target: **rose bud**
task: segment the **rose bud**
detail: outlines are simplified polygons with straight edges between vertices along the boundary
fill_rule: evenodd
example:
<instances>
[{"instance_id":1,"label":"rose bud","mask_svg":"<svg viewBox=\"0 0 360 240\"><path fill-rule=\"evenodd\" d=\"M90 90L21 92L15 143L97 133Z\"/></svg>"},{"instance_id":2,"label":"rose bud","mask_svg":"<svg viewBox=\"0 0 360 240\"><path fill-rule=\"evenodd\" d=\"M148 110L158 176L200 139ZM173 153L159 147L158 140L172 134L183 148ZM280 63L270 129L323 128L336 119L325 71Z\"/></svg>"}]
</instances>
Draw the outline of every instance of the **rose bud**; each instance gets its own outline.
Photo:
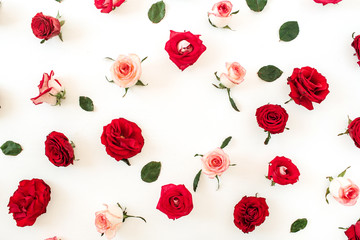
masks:
<instances>
[{"instance_id":1,"label":"rose bud","mask_svg":"<svg viewBox=\"0 0 360 240\"><path fill-rule=\"evenodd\" d=\"M266 217L269 216L268 206L265 198L257 197L250 197L244 196L235 206L233 215L234 217L234 224L241 230L245 233L252 232L255 228L255 227L260 225L264 222Z\"/></svg>"},{"instance_id":2,"label":"rose bud","mask_svg":"<svg viewBox=\"0 0 360 240\"><path fill-rule=\"evenodd\" d=\"M65 167L71 164L73 164L74 159L75 159L74 155L73 144L69 142L69 140L64 134L59 132L53 131L47 137L45 143L45 154L48 158L51 163L58 167L62 166Z\"/></svg>"},{"instance_id":3,"label":"rose bud","mask_svg":"<svg viewBox=\"0 0 360 240\"><path fill-rule=\"evenodd\" d=\"M125 2L125 0L95 0L94 2L95 6L97 9L101 9L101 13L108 13L115 9L115 8L120 6L121 4Z\"/></svg>"},{"instance_id":4,"label":"rose bud","mask_svg":"<svg viewBox=\"0 0 360 240\"><path fill-rule=\"evenodd\" d=\"M313 110L313 102L320 103L325 99L329 92L329 86L325 77L319 73L317 71L315 68L307 67L302 67L301 69L297 68L294 69L292 75L288 79L287 85L290 85L291 91L289 95L296 103L303 106L309 110Z\"/></svg>"},{"instance_id":5,"label":"rose bud","mask_svg":"<svg viewBox=\"0 0 360 240\"><path fill-rule=\"evenodd\" d=\"M282 133L286 127L286 124L288 119L288 115L285 109L283 108L279 105L268 104L258 108L256 111L256 119L259 126L259 127L263 128L267 133L268 131L268 136L265 141L264 144L268 144L269 141L271 137L271 134L275 134Z\"/></svg>"},{"instance_id":6,"label":"rose bud","mask_svg":"<svg viewBox=\"0 0 360 240\"><path fill-rule=\"evenodd\" d=\"M47 73L43 73L43 77L38 86L39 90L39 95L36 97L31 99L35 105L41 104L41 103L45 102L51 105L61 105L61 100L66 98L65 97L65 91L64 89L58 80L53 78L54 73L55 72L51 71L49 76Z\"/></svg>"},{"instance_id":7,"label":"rose bud","mask_svg":"<svg viewBox=\"0 0 360 240\"><path fill-rule=\"evenodd\" d=\"M181 217L188 215L192 211L193 207L192 196L191 194L185 186L181 184L179 185L170 184L162 186L161 191L160 197L156 208L168 216L168 218L174 220Z\"/></svg>"},{"instance_id":8,"label":"rose bud","mask_svg":"<svg viewBox=\"0 0 360 240\"><path fill-rule=\"evenodd\" d=\"M342 204L346 206L352 206L356 204L357 200L359 197L359 187L349 179L347 178L342 177L338 177L332 180L331 180L329 188L330 193L334 198L337 201Z\"/></svg>"},{"instance_id":9,"label":"rose bud","mask_svg":"<svg viewBox=\"0 0 360 240\"><path fill-rule=\"evenodd\" d=\"M238 62L234 62L228 63L227 61L226 65L227 73L221 73L220 77L220 81L222 85L223 85L227 88L231 88L237 85L238 85L244 81L244 77L246 73L246 71Z\"/></svg>"},{"instance_id":10,"label":"rose bud","mask_svg":"<svg viewBox=\"0 0 360 240\"><path fill-rule=\"evenodd\" d=\"M355 53L359 61L357 62L359 65L360 67L360 35L359 35L355 37L351 45L355 50L356 53Z\"/></svg>"},{"instance_id":11,"label":"rose bud","mask_svg":"<svg viewBox=\"0 0 360 240\"><path fill-rule=\"evenodd\" d=\"M272 180L273 184L272 185L276 183L282 185L293 184L297 182L300 175L300 173L297 167L293 164L291 160L285 157L281 157L277 156L269 163L268 174L267 179Z\"/></svg>"},{"instance_id":12,"label":"rose bud","mask_svg":"<svg viewBox=\"0 0 360 240\"><path fill-rule=\"evenodd\" d=\"M313 0L317 3L320 3L324 5L331 3L334 4L338 3L343 0Z\"/></svg>"},{"instance_id":13,"label":"rose bud","mask_svg":"<svg viewBox=\"0 0 360 240\"><path fill-rule=\"evenodd\" d=\"M10 198L8 205L9 209L9 213L13 213L13 217L16 222L17 226L21 227L28 226L32 226L40 215L46 212L46 208L50 200L50 195L51 191L49 186L41 179L33 179L31 180L24 180L20 181L18 188Z\"/></svg>"},{"instance_id":14,"label":"rose bud","mask_svg":"<svg viewBox=\"0 0 360 240\"><path fill-rule=\"evenodd\" d=\"M206 49L205 45L203 45L202 40L199 39L200 35L195 35L188 31L182 32L177 32L170 30L170 39L166 42L165 49L168 52L170 60L174 62L181 71L194 64L200 56Z\"/></svg>"},{"instance_id":15,"label":"rose bud","mask_svg":"<svg viewBox=\"0 0 360 240\"><path fill-rule=\"evenodd\" d=\"M95 226L98 232L105 235L108 240L113 239L125 220L130 217L139 218L145 222L147 221L143 218L139 216L135 216L127 215L126 208L124 209L119 205L121 204L107 206L109 205L106 204L102 204L107 208L105 210L99 211L95 213Z\"/></svg>"},{"instance_id":16,"label":"rose bud","mask_svg":"<svg viewBox=\"0 0 360 240\"><path fill-rule=\"evenodd\" d=\"M222 28L229 27L228 25L231 19L232 15L237 13L239 11L232 13L233 4L229 1L220 1L222 2L215 3L212 8L212 10L208 12L208 18L211 25L215 27Z\"/></svg>"},{"instance_id":17,"label":"rose bud","mask_svg":"<svg viewBox=\"0 0 360 240\"><path fill-rule=\"evenodd\" d=\"M55 18L50 16L46 16L41 12L35 15L32 19L31 26L33 33L37 38L42 39L41 43L55 36L59 36L61 41L62 40L61 31L61 27L64 23L64 21L60 22L58 18Z\"/></svg>"},{"instance_id":18,"label":"rose bud","mask_svg":"<svg viewBox=\"0 0 360 240\"><path fill-rule=\"evenodd\" d=\"M348 238L348 240L356 240L360 239L360 221L357 221L356 224L351 225L345 232L345 234Z\"/></svg>"}]
</instances>

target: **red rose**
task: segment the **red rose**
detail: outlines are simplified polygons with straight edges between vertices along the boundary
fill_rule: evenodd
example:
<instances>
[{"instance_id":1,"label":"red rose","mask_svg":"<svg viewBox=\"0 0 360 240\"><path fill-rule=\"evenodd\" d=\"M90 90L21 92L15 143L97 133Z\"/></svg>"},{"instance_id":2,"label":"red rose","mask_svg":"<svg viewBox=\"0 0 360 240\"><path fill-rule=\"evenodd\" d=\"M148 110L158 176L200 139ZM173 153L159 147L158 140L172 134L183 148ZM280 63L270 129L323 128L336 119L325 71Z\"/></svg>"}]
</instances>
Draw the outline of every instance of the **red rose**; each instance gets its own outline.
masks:
<instances>
[{"instance_id":1,"label":"red rose","mask_svg":"<svg viewBox=\"0 0 360 240\"><path fill-rule=\"evenodd\" d=\"M97 9L101 9L101 12L104 13L108 13L115 9L115 8L120 6L121 4L125 2L125 0L95 0L95 2L94 3Z\"/></svg>"},{"instance_id":2,"label":"red rose","mask_svg":"<svg viewBox=\"0 0 360 240\"><path fill-rule=\"evenodd\" d=\"M69 164L73 164L74 156L74 151L72 146L68 139L63 133L58 133L60 132L52 131L47 137L45 143L45 154L54 165L60 167L58 166L63 166L65 167L69 165Z\"/></svg>"},{"instance_id":3,"label":"red rose","mask_svg":"<svg viewBox=\"0 0 360 240\"><path fill-rule=\"evenodd\" d=\"M127 120L123 118L118 118L120 119L115 119L109 124L103 127L103 132L101 138L101 144L105 145L106 151L110 156L114 158L118 161L122 160L129 164L127 160L128 158L132 157L141 152L142 148L144 144L144 139L141 133L141 129L133 122Z\"/></svg>"},{"instance_id":4,"label":"red rose","mask_svg":"<svg viewBox=\"0 0 360 240\"><path fill-rule=\"evenodd\" d=\"M297 68L294 69L292 75L288 79L288 84L290 85L291 91L289 95L296 103L305 107L309 110L313 110L313 106L312 102L321 103L325 99L329 92L329 86L325 77L319 73L317 71L315 68L307 67L302 67L301 69Z\"/></svg>"},{"instance_id":5,"label":"red rose","mask_svg":"<svg viewBox=\"0 0 360 240\"><path fill-rule=\"evenodd\" d=\"M31 27L34 34L37 38L47 40L51 38L60 34L61 26L59 20L53 17L44 15L40 12L35 15L32 19Z\"/></svg>"},{"instance_id":6,"label":"red rose","mask_svg":"<svg viewBox=\"0 0 360 240\"><path fill-rule=\"evenodd\" d=\"M348 240L359 240L360 238L360 221L358 221L354 226L354 224L349 227L345 232L345 234L348 238Z\"/></svg>"},{"instance_id":7,"label":"red rose","mask_svg":"<svg viewBox=\"0 0 360 240\"><path fill-rule=\"evenodd\" d=\"M174 220L189 214L193 208L192 195L184 185L180 185L168 184L161 187L161 193L159 201L157 205L157 209L166 214L168 218Z\"/></svg>"},{"instance_id":8,"label":"red rose","mask_svg":"<svg viewBox=\"0 0 360 240\"><path fill-rule=\"evenodd\" d=\"M335 4L343 0L313 0L317 3L320 3L324 5L329 4L330 3Z\"/></svg>"},{"instance_id":9,"label":"red rose","mask_svg":"<svg viewBox=\"0 0 360 240\"><path fill-rule=\"evenodd\" d=\"M357 62L359 65L360 67L360 35L359 35L357 36L356 36L351 45L354 48L359 61Z\"/></svg>"},{"instance_id":10,"label":"red rose","mask_svg":"<svg viewBox=\"0 0 360 240\"><path fill-rule=\"evenodd\" d=\"M277 156L269 163L268 175L268 179L272 181L281 185L293 184L297 182L299 177L300 173L297 167L293 164L291 160L285 157L281 157Z\"/></svg>"},{"instance_id":11,"label":"red rose","mask_svg":"<svg viewBox=\"0 0 360 240\"><path fill-rule=\"evenodd\" d=\"M239 203L235 205L234 212L234 224L241 230L245 233L249 233L255 229L255 226L259 226L264 222L266 217L269 216L268 206L266 202L265 198L257 197L250 197L244 196Z\"/></svg>"},{"instance_id":12,"label":"red rose","mask_svg":"<svg viewBox=\"0 0 360 240\"><path fill-rule=\"evenodd\" d=\"M350 137L352 138L355 144L359 149L360 147L360 117L358 117L351 121L349 125L348 124L348 128L347 132L348 132Z\"/></svg>"},{"instance_id":13,"label":"red rose","mask_svg":"<svg viewBox=\"0 0 360 240\"><path fill-rule=\"evenodd\" d=\"M14 218L17 223L18 227L30 226L34 224L38 216L46 212L46 208L50 199L50 188L43 180L39 179L33 179L31 180L24 180L20 181L18 188L10 199L8 205L9 209L9 213L12 213Z\"/></svg>"},{"instance_id":14,"label":"red rose","mask_svg":"<svg viewBox=\"0 0 360 240\"><path fill-rule=\"evenodd\" d=\"M264 141L266 145L270 139L270 134L275 134L282 133L285 129L288 118L288 114L287 114L286 110L279 105L268 104L261 107L259 107L256 111L256 117L258 125L262 128L267 132L268 132L268 138Z\"/></svg>"},{"instance_id":15,"label":"red rose","mask_svg":"<svg viewBox=\"0 0 360 240\"><path fill-rule=\"evenodd\" d=\"M164 49L168 52L170 60L176 64L179 69L183 70L195 63L200 56L206 49L202 42L199 38L200 35L195 35L188 31L186 32L177 32L170 30L170 38L167 42Z\"/></svg>"}]
</instances>

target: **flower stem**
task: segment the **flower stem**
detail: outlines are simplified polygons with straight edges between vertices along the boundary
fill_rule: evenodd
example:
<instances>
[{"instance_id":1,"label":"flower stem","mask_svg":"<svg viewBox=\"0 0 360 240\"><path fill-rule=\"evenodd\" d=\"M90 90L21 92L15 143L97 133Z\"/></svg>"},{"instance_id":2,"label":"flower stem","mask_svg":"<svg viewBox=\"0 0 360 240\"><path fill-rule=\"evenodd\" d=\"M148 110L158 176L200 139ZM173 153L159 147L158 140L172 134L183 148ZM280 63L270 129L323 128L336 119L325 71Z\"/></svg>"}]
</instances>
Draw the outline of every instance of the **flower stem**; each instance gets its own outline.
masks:
<instances>
[{"instance_id":1,"label":"flower stem","mask_svg":"<svg viewBox=\"0 0 360 240\"><path fill-rule=\"evenodd\" d=\"M268 135L266 139L265 140L264 144L267 145L268 143L271 138L271 134L268 130Z\"/></svg>"}]
</instances>

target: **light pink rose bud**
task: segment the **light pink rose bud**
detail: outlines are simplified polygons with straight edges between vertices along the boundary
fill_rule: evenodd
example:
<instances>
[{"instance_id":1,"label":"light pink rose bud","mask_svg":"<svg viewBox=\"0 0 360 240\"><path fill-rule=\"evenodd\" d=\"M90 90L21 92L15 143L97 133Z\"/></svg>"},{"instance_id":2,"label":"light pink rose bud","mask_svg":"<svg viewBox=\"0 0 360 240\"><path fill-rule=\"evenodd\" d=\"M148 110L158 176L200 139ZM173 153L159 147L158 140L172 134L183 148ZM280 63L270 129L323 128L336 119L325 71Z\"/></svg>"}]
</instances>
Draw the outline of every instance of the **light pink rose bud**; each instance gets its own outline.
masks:
<instances>
[{"instance_id":1,"label":"light pink rose bud","mask_svg":"<svg viewBox=\"0 0 360 240\"><path fill-rule=\"evenodd\" d=\"M141 69L141 61L139 57L135 54L129 54L128 56L124 55L120 55L112 65L110 70L114 83L123 88L128 88L136 84L140 78L142 70Z\"/></svg>"},{"instance_id":2,"label":"light pink rose bud","mask_svg":"<svg viewBox=\"0 0 360 240\"><path fill-rule=\"evenodd\" d=\"M330 193L334 198L337 201L342 204L346 206L352 206L356 204L357 200L359 197L359 187L355 184L349 179L343 177L339 177L332 180L329 187Z\"/></svg>"},{"instance_id":3,"label":"light pink rose bud","mask_svg":"<svg viewBox=\"0 0 360 240\"><path fill-rule=\"evenodd\" d=\"M231 62L233 63L226 63L226 65L227 73L222 73L220 76L220 81L225 87L230 88L231 88L243 82L244 81L244 77L246 73L246 71L240 64L236 62Z\"/></svg>"},{"instance_id":4,"label":"light pink rose bud","mask_svg":"<svg viewBox=\"0 0 360 240\"><path fill-rule=\"evenodd\" d=\"M209 178L213 178L216 176L221 176L222 173L227 170L230 164L229 156L220 148L216 148L216 149L206 154L202 157L203 168L202 169L203 173L209 176Z\"/></svg>"},{"instance_id":5,"label":"light pink rose bud","mask_svg":"<svg viewBox=\"0 0 360 240\"><path fill-rule=\"evenodd\" d=\"M51 105L58 105L60 104L60 100L65 98L65 93L64 89L58 80L53 78L54 73L52 70L49 75L46 73L43 74L43 77L38 86L39 90L39 95L36 97L31 99L35 105L41 104L41 103L45 102Z\"/></svg>"},{"instance_id":6,"label":"light pink rose bud","mask_svg":"<svg viewBox=\"0 0 360 240\"><path fill-rule=\"evenodd\" d=\"M105 210L99 211L95 213L95 225L97 229L98 232L104 234L108 238L106 239L111 239L115 237L117 230L121 227L123 220L123 213L122 209L118 206L117 205L113 205L109 206L105 204L103 205L107 208Z\"/></svg>"},{"instance_id":7,"label":"light pink rose bud","mask_svg":"<svg viewBox=\"0 0 360 240\"><path fill-rule=\"evenodd\" d=\"M208 12L208 16L211 23L217 27L221 28L226 26L229 23L232 16L231 15L232 8L233 6L231 2L229 1L222 1L213 5L212 10Z\"/></svg>"}]
</instances>

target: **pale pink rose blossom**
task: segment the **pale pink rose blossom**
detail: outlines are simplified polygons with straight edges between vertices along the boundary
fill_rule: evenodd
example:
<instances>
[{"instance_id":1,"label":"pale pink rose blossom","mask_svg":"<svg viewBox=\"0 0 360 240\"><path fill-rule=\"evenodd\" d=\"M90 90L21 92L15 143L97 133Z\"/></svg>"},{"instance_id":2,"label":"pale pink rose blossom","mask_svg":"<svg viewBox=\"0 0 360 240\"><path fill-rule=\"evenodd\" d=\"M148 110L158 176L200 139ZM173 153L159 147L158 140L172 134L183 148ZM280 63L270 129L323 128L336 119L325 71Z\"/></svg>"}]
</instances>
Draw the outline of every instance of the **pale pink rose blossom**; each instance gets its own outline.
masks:
<instances>
[{"instance_id":1,"label":"pale pink rose blossom","mask_svg":"<svg viewBox=\"0 0 360 240\"><path fill-rule=\"evenodd\" d=\"M202 169L203 173L209 176L209 178L213 178L216 176L221 176L222 173L227 170L230 164L230 160L228 154L227 154L220 148L216 148L216 149L206 154L202 157L203 168Z\"/></svg>"},{"instance_id":2,"label":"pale pink rose blossom","mask_svg":"<svg viewBox=\"0 0 360 240\"><path fill-rule=\"evenodd\" d=\"M55 105L59 104L60 99L64 98L64 96L58 96L62 94L62 92L65 96L64 89L58 80L53 78L55 72L51 71L49 76L47 73L43 73L43 77L38 86L39 90L39 95L36 97L31 99L35 105L41 104L41 103L45 102L51 105Z\"/></svg>"},{"instance_id":3,"label":"pale pink rose blossom","mask_svg":"<svg viewBox=\"0 0 360 240\"><path fill-rule=\"evenodd\" d=\"M208 16L211 23L217 27L225 27L229 23L232 16L232 14L231 16L233 6L231 2L229 1L223 1L216 3L213 5L212 10L208 12Z\"/></svg>"},{"instance_id":4,"label":"pale pink rose blossom","mask_svg":"<svg viewBox=\"0 0 360 240\"><path fill-rule=\"evenodd\" d=\"M339 177L332 180L329 187L330 193L334 198L337 201L342 204L346 206L352 206L356 204L357 200L359 197L359 187L349 179L343 177Z\"/></svg>"},{"instance_id":5,"label":"pale pink rose blossom","mask_svg":"<svg viewBox=\"0 0 360 240\"><path fill-rule=\"evenodd\" d=\"M246 70L237 62L233 62L231 63L226 63L226 65L227 73L222 73L220 76L220 81L222 84L223 85L228 88L231 88L243 82L244 81L244 77L246 73Z\"/></svg>"},{"instance_id":6,"label":"pale pink rose blossom","mask_svg":"<svg viewBox=\"0 0 360 240\"><path fill-rule=\"evenodd\" d=\"M121 227L123 220L123 212L121 208L115 205L109 207L109 206L105 204L103 205L107 208L105 210L99 211L95 213L95 225L97 229L98 232L104 234L109 240L115 237L117 230Z\"/></svg>"},{"instance_id":7,"label":"pale pink rose blossom","mask_svg":"<svg viewBox=\"0 0 360 240\"><path fill-rule=\"evenodd\" d=\"M142 70L141 67L141 61L139 57L135 54L129 54L128 56L124 55L120 55L112 65L110 70L114 83L123 88L128 88L136 84L140 78Z\"/></svg>"}]
</instances>

